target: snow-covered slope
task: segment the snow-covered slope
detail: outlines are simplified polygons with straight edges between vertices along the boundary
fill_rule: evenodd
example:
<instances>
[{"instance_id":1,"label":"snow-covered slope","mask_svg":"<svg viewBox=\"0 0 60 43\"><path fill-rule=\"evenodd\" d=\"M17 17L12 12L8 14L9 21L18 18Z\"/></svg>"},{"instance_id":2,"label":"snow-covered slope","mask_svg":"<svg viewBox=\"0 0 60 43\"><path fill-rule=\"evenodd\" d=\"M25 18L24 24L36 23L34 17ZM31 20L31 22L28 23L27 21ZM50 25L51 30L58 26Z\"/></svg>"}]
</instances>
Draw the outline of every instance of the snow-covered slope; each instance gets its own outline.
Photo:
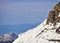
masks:
<instances>
[{"instance_id":1,"label":"snow-covered slope","mask_svg":"<svg viewBox=\"0 0 60 43\"><path fill-rule=\"evenodd\" d=\"M57 5L60 9L59 5L60 7L60 2L54 7L54 10L50 11L49 14L48 18L44 20L46 21L43 22L39 25L33 29L30 30L24 33L19 34L18 37L13 43L60 43L60 10L59 10L55 8Z\"/></svg>"},{"instance_id":2,"label":"snow-covered slope","mask_svg":"<svg viewBox=\"0 0 60 43\"><path fill-rule=\"evenodd\" d=\"M58 34L55 32L56 30L57 29L53 29L52 30L53 26L52 24L48 25L44 24L46 23L46 19L44 22L36 27L32 30L30 30L24 33L20 34L19 34L18 38L12 43L53 43L48 41L55 38L56 39L60 39L60 34Z\"/></svg>"},{"instance_id":3,"label":"snow-covered slope","mask_svg":"<svg viewBox=\"0 0 60 43\"><path fill-rule=\"evenodd\" d=\"M18 36L14 33L6 33L8 34L0 35L0 43L12 43L17 37Z\"/></svg>"}]
</instances>

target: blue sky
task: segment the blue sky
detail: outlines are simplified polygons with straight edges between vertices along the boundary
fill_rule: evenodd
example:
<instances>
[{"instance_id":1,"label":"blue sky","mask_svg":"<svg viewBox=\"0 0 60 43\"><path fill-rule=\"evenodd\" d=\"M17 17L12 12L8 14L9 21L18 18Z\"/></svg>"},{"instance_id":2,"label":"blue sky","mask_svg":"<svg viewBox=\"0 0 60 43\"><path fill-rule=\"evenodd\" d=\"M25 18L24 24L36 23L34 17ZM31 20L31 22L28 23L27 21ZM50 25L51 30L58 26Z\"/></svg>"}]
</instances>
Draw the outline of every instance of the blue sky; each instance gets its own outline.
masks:
<instances>
[{"instance_id":1,"label":"blue sky","mask_svg":"<svg viewBox=\"0 0 60 43\"><path fill-rule=\"evenodd\" d=\"M53 0L0 0L0 25L10 24L14 25L15 24L24 24L37 23L42 22L46 17L47 19L48 13L53 7L58 1L59 3L59 0L56 1L56 0L51 1Z\"/></svg>"}]
</instances>

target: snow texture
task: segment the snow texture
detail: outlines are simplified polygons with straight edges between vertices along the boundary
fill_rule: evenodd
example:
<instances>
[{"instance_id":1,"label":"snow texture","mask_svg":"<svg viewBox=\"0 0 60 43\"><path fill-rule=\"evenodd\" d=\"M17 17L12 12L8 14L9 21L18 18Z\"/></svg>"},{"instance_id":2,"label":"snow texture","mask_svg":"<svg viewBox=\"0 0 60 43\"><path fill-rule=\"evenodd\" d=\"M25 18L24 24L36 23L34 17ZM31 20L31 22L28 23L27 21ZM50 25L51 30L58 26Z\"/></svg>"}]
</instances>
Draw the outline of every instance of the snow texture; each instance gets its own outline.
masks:
<instances>
[{"instance_id":1,"label":"snow texture","mask_svg":"<svg viewBox=\"0 0 60 43\"><path fill-rule=\"evenodd\" d=\"M33 29L26 32L18 35L18 38L12 43L60 43L59 41L60 39L60 34L58 34L56 33L56 29L53 28L53 24L50 23L49 25L46 25L46 19L45 21ZM54 27L58 28L60 25L58 22L57 25Z\"/></svg>"}]
</instances>

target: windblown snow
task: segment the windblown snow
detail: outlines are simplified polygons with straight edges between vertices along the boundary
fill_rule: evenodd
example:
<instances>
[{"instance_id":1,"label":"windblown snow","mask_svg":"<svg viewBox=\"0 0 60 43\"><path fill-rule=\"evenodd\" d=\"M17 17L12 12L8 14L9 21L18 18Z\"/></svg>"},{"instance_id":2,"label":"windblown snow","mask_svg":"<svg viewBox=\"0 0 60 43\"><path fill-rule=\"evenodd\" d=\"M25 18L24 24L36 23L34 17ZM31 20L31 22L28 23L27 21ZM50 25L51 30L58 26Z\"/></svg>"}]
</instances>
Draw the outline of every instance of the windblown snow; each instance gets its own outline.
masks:
<instances>
[{"instance_id":1,"label":"windblown snow","mask_svg":"<svg viewBox=\"0 0 60 43\"><path fill-rule=\"evenodd\" d=\"M43 22L33 29L30 30L24 33L19 34L18 37L13 43L60 43L60 17L59 19L60 16L60 12L59 14L56 13L57 14L55 17L54 15L51 17L52 14L55 14L56 11L54 8L55 11L51 11L50 15L49 16L48 21L46 20L48 19L43 20L45 21ZM47 25L46 22L47 22L49 23ZM58 4L60 5L60 1ZM58 15L59 15L58 17L57 15ZM51 18L53 19L50 19ZM54 20L55 20L55 21L54 22Z\"/></svg>"}]
</instances>

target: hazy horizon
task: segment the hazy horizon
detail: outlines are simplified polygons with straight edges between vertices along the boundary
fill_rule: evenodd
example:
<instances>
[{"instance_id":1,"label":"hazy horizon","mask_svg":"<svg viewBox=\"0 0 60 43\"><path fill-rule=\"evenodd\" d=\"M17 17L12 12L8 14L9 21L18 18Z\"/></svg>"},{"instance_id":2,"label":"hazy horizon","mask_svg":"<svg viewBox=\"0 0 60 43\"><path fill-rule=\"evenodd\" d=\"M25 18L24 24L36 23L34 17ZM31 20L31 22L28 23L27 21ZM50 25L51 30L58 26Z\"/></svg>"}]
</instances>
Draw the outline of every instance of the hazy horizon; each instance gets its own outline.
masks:
<instances>
[{"instance_id":1,"label":"hazy horizon","mask_svg":"<svg viewBox=\"0 0 60 43\"><path fill-rule=\"evenodd\" d=\"M60 0L55 1L57 0L0 0L0 34L3 34L11 32L15 32L16 34L20 34L19 33L27 31L27 30L32 29L42 22L47 18L49 12L53 7L53 5L54 7L56 3L60 1Z\"/></svg>"}]
</instances>

